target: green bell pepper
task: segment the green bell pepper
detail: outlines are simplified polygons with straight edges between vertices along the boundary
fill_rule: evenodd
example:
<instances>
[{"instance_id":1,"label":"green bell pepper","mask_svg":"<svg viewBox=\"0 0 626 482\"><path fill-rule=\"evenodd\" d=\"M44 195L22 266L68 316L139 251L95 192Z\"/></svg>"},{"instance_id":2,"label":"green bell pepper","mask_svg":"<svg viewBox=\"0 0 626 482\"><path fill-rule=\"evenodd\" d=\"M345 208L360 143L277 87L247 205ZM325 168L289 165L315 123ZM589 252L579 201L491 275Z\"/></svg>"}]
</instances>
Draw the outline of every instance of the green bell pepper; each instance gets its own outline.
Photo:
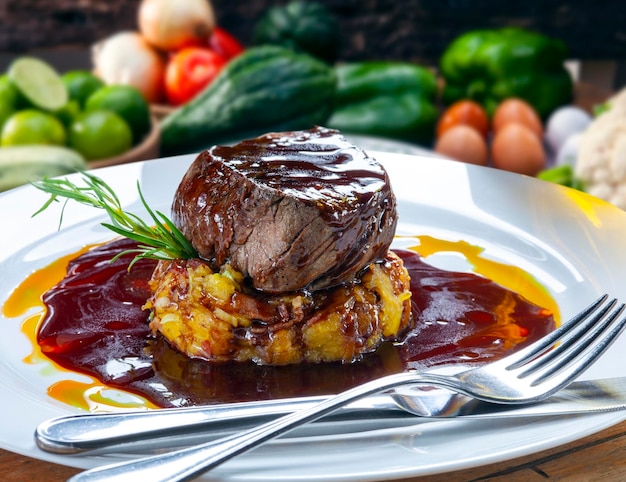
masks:
<instances>
[{"instance_id":1,"label":"green bell pepper","mask_svg":"<svg viewBox=\"0 0 626 482\"><path fill-rule=\"evenodd\" d=\"M510 27L496 30L475 30L461 35L450 44L440 59L440 70L445 82L442 99L447 105L463 98L477 100L491 114L500 102L509 97L517 97L525 100L531 104L543 119L558 107L572 101L573 85L571 77L564 65L567 54L567 48L563 42L544 35L519 28Z\"/></svg>"},{"instance_id":2,"label":"green bell pepper","mask_svg":"<svg viewBox=\"0 0 626 482\"><path fill-rule=\"evenodd\" d=\"M334 112L327 123L328 126L345 132L393 138L422 143L432 143L438 112L435 103L437 92L437 81L434 73L424 67L404 62L378 61L361 62L341 64L336 67L337 83Z\"/></svg>"},{"instance_id":3,"label":"green bell pepper","mask_svg":"<svg viewBox=\"0 0 626 482\"><path fill-rule=\"evenodd\" d=\"M299 52L306 52L331 64L336 60L340 45L340 27L337 19L326 6L318 2L300 1L292 1L285 5L277 5L269 8L261 18L255 28L253 39L255 45L271 44L287 47Z\"/></svg>"}]
</instances>

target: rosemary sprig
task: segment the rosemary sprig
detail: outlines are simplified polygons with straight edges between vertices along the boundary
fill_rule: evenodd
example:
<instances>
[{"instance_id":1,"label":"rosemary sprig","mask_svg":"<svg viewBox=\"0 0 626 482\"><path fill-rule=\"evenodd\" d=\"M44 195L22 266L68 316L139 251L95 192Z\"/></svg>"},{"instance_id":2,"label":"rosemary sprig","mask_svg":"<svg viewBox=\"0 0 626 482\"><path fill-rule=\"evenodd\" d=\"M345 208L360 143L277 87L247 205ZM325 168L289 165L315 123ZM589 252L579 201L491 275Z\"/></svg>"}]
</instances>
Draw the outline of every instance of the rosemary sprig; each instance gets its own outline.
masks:
<instances>
[{"instance_id":1,"label":"rosemary sprig","mask_svg":"<svg viewBox=\"0 0 626 482\"><path fill-rule=\"evenodd\" d=\"M114 190L102 179L92 174L85 172L81 172L85 185L79 186L64 178L45 179L31 183L34 187L51 195L41 208L32 215L35 216L45 210L54 202L58 202L60 197L66 199L62 209L59 226L62 222L64 210L68 200L73 200L82 204L105 210L112 223L102 223L103 226L118 234L139 242L137 248L118 254L114 259L128 253L136 253L135 257L131 262L129 269L139 259L146 258L167 260L180 258L187 259L199 256L190 243L168 217L160 212L151 210L144 197L138 181L137 188L141 202L154 223L151 227L137 215L124 211Z\"/></svg>"}]
</instances>

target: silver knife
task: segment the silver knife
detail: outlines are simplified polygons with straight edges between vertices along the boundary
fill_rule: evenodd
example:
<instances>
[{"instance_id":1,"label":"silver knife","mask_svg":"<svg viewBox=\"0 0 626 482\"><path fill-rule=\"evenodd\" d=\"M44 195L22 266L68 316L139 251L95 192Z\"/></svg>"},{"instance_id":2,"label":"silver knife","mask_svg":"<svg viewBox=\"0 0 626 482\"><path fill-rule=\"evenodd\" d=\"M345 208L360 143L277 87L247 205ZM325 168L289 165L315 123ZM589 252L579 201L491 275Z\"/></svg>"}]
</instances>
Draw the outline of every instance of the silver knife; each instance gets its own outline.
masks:
<instances>
[{"instance_id":1,"label":"silver knife","mask_svg":"<svg viewBox=\"0 0 626 482\"><path fill-rule=\"evenodd\" d=\"M46 420L37 427L35 437L38 447L49 452L64 454L117 452L121 451L142 453L190 445L209 440L262 423L294 411L309 407L324 400L323 396L156 410L73 415ZM626 376L573 383L547 400L533 404L503 405L484 402L440 389L408 388L359 400L312 424L313 434L334 433L414 424L423 421L449 420L453 418L474 419L524 417L558 416L626 410ZM303 427L289 436L305 436L307 429Z\"/></svg>"}]
</instances>

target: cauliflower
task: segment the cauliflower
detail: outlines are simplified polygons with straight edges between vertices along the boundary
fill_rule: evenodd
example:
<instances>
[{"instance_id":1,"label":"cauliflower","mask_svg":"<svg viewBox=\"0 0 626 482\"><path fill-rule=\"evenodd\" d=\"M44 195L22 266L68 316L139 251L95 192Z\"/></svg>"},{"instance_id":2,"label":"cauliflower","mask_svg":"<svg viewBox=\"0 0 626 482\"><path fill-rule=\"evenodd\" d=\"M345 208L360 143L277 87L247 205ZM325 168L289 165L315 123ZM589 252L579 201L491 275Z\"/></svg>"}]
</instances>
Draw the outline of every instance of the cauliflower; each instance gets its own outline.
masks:
<instances>
[{"instance_id":1,"label":"cauliflower","mask_svg":"<svg viewBox=\"0 0 626 482\"><path fill-rule=\"evenodd\" d=\"M626 90L621 92L608 101L609 109L597 117L582 134L574 174L583 184L586 192L611 203L622 209L626 210Z\"/></svg>"}]
</instances>

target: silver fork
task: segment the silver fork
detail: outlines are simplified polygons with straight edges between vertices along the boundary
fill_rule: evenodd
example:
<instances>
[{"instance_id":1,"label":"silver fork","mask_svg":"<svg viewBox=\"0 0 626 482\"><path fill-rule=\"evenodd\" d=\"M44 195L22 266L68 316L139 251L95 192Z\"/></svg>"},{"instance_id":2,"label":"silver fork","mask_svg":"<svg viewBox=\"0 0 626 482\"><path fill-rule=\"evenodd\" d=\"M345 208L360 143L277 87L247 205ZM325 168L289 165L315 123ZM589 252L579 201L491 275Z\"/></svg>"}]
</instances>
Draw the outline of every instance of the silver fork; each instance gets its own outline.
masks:
<instances>
[{"instance_id":1,"label":"silver fork","mask_svg":"<svg viewBox=\"0 0 626 482\"><path fill-rule=\"evenodd\" d=\"M503 404L536 402L546 398L565 386L585 370L605 351L624 329L626 318L618 319L624 310L624 304L617 305L616 299L607 302L608 296L604 295L587 308L557 329L531 345L495 362L451 375L428 372L420 373L413 371L387 376L361 385L330 398L310 408L293 413L246 431L203 444L163 454L95 468L76 475L69 481L76 482L149 480L154 481L185 481L190 480L234 457L286 432L323 416L357 399L404 385L422 384L442 387L482 400Z\"/></svg>"}]
</instances>

